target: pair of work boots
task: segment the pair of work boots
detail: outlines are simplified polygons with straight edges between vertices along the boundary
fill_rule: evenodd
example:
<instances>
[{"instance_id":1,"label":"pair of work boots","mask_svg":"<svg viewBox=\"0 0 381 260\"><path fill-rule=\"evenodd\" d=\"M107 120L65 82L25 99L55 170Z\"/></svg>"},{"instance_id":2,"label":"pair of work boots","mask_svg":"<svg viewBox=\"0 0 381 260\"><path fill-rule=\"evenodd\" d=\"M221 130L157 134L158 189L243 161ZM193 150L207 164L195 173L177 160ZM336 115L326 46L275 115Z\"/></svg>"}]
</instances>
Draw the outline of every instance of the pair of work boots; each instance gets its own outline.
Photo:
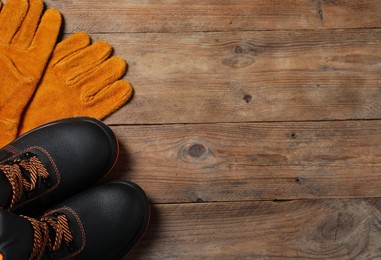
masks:
<instances>
[{"instance_id":1,"label":"pair of work boots","mask_svg":"<svg viewBox=\"0 0 381 260\"><path fill-rule=\"evenodd\" d=\"M37 128L27 133L0 150L0 259L6 260L41 259L121 259L140 240L148 225L150 214L150 208L146 195L140 187L128 181L115 181L88 188L112 169L118 157L118 143L111 129L101 122L95 119L82 117L59 120Z\"/></svg>"}]
</instances>

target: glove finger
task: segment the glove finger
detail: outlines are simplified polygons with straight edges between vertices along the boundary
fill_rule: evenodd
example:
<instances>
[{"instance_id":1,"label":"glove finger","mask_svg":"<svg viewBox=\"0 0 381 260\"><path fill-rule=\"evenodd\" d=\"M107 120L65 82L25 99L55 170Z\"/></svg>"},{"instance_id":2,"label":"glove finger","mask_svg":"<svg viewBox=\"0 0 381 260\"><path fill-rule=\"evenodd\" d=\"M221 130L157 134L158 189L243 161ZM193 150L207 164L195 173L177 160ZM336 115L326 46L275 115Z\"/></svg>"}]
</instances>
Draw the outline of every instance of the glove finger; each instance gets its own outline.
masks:
<instances>
[{"instance_id":1,"label":"glove finger","mask_svg":"<svg viewBox=\"0 0 381 260\"><path fill-rule=\"evenodd\" d=\"M131 85L127 81L123 80L119 80L110 85L103 89L99 92L91 99L86 102L85 109L87 115L98 118L98 119L102 119L109 115L115 111L127 102L130 98L133 92Z\"/></svg>"},{"instance_id":2,"label":"glove finger","mask_svg":"<svg viewBox=\"0 0 381 260\"><path fill-rule=\"evenodd\" d=\"M21 25L28 10L29 4L27 0L8 0L6 4L2 8L0 15L0 43L9 44L18 30Z\"/></svg>"},{"instance_id":3,"label":"glove finger","mask_svg":"<svg viewBox=\"0 0 381 260\"><path fill-rule=\"evenodd\" d=\"M90 46L83 49L77 52L63 60L59 64L55 65L65 71L67 75L71 75L75 77L90 70L96 67L104 61L111 55L112 51L112 46L105 42L96 42Z\"/></svg>"},{"instance_id":4,"label":"glove finger","mask_svg":"<svg viewBox=\"0 0 381 260\"><path fill-rule=\"evenodd\" d=\"M60 29L62 19L61 15L59 11L55 9L48 9L42 17L29 50L31 55L37 57L41 60L47 60L51 54L55 46Z\"/></svg>"},{"instance_id":5,"label":"glove finger","mask_svg":"<svg viewBox=\"0 0 381 260\"><path fill-rule=\"evenodd\" d=\"M84 74L77 78L76 86L82 88L83 97L86 99L90 98L96 95L100 91L108 85L113 83L118 80L125 74L127 66L125 61L121 58L117 57L112 57L98 66Z\"/></svg>"},{"instance_id":6,"label":"glove finger","mask_svg":"<svg viewBox=\"0 0 381 260\"><path fill-rule=\"evenodd\" d=\"M42 14L43 12L44 6L42 1L40 0L34 0L30 2L30 5L28 11L19 29L16 34L12 40L12 45L13 45L20 48L25 48L29 47L32 41Z\"/></svg>"},{"instance_id":7,"label":"glove finger","mask_svg":"<svg viewBox=\"0 0 381 260\"><path fill-rule=\"evenodd\" d=\"M51 60L51 64L55 65L56 64L70 55L79 51L85 48L91 44L91 40L89 35L83 32L77 32L57 44L53 52Z\"/></svg>"}]
</instances>

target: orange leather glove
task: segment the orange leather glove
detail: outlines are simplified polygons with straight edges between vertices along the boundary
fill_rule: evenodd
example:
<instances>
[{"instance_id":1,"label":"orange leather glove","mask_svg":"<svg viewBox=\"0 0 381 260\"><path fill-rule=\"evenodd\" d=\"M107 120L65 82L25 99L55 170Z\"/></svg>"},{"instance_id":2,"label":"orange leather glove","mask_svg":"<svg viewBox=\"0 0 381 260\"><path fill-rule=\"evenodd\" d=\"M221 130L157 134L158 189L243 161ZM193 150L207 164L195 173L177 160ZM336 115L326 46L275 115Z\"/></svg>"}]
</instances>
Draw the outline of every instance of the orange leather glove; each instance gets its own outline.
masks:
<instances>
[{"instance_id":1,"label":"orange leather glove","mask_svg":"<svg viewBox=\"0 0 381 260\"><path fill-rule=\"evenodd\" d=\"M67 117L80 116L88 116L102 119L123 105L130 97L132 93L132 88L128 82L120 79L124 74L127 66L125 61L118 57L111 57L112 48L107 42L98 42L91 44L89 36L83 32L79 32L62 41L56 47L49 62L45 73L39 85L37 90L30 103L27 107L20 123L19 135L20 135L38 126L51 121Z\"/></svg>"},{"instance_id":2,"label":"orange leather glove","mask_svg":"<svg viewBox=\"0 0 381 260\"><path fill-rule=\"evenodd\" d=\"M50 56L54 48L61 24L61 15L57 10L49 9L43 15L43 3L39 0L9 0L2 6L0 14L0 147L5 145L16 137L20 119L23 111L35 90L37 84L41 77Z\"/></svg>"}]
</instances>

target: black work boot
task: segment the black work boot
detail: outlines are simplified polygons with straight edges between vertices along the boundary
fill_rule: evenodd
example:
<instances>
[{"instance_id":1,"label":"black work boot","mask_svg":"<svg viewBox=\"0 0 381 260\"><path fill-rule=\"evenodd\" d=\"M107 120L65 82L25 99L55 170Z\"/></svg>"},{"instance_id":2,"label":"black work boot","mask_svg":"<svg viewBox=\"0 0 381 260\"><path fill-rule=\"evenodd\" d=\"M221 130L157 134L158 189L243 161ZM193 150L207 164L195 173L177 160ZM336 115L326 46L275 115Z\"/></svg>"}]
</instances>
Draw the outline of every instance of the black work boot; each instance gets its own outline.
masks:
<instances>
[{"instance_id":1,"label":"black work boot","mask_svg":"<svg viewBox=\"0 0 381 260\"><path fill-rule=\"evenodd\" d=\"M37 128L23 135L0 150L0 207L17 212L23 212L33 209L37 204L39 207L69 196L88 187L109 172L115 163L119 152L117 140L111 129L100 121L92 118L79 117L55 121Z\"/></svg>"},{"instance_id":2,"label":"black work boot","mask_svg":"<svg viewBox=\"0 0 381 260\"><path fill-rule=\"evenodd\" d=\"M142 189L135 184L125 181L116 181L106 184L91 188L76 195L51 209L40 218L35 219L0 210L0 253L4 255L4 260L23 259L84 259L120 259L133 248L143 235L148 225L150 214L150 209L147 197Z\"/></svg>"}]
</instances>

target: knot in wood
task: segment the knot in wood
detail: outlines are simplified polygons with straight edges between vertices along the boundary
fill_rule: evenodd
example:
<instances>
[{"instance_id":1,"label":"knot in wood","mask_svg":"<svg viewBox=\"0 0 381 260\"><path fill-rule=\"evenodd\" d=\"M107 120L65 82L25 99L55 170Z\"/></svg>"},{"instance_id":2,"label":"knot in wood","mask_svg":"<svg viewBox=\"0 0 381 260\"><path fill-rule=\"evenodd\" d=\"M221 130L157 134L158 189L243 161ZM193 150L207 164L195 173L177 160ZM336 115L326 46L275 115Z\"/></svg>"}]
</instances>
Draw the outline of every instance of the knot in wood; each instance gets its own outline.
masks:
<instances>
[{"instance_id":1,"label":"knot in wood","mask_svg":"<svg viewBox=\"0 0 381 260\"><path fill-rule=\"evenodd\" d=\"M204 145L200 144L194 144L190 146L188 151L190 156L197 158L201 157L206 151L206 149Z\"/></svg>"},{"instance_id":2,"label":"knot in wood","mask_svg":"<svg viewBox=\"0 0 381 260\"><path fill-rule=\"evenodd\" d=\"M243 52L243 50L241 46L236 46L234 49L235 53L239 54Z\"/></svg>"},{"instance_id":3,"label":"knot in wood","mask_svg":"<svg viewBox=\"0 0 381 260\"><path fill-rule=\"evenodd\" d=\"M243 99L246 103L250 103L252 99L252 96L248 94L245 94L243 98Z\"/></svg>"}]
</instances>

